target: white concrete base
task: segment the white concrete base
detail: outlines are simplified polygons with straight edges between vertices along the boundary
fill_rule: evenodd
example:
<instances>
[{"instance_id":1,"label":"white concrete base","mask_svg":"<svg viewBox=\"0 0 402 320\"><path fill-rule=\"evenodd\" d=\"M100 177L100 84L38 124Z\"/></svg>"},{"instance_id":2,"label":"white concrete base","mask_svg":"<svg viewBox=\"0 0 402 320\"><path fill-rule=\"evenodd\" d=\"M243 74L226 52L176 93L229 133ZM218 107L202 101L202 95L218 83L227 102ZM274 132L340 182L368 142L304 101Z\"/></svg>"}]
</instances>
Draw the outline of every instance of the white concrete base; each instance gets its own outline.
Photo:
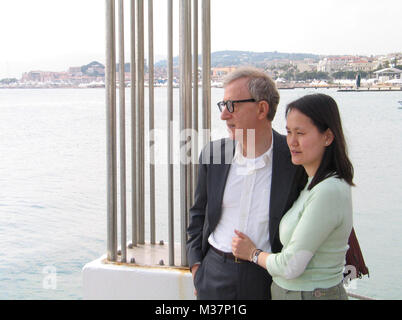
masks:
<instances>
[{"instance_id":1,"label":"white concrete base","mask_svg":"<svg viewBox=\"0 0 402 320\"><path fill-rule=\"evenodd\" d=\"M83 277L84 299L91 300L116 300L114 299L125 300L137 299L144 300L176 300L180 299L191 300L195 299L194 292L194 288L191 274L187 268L158 266L142 266L130 264L112 263L106 262L106 255L85 265L83 269Z\"/></svg>"}]
</instances>

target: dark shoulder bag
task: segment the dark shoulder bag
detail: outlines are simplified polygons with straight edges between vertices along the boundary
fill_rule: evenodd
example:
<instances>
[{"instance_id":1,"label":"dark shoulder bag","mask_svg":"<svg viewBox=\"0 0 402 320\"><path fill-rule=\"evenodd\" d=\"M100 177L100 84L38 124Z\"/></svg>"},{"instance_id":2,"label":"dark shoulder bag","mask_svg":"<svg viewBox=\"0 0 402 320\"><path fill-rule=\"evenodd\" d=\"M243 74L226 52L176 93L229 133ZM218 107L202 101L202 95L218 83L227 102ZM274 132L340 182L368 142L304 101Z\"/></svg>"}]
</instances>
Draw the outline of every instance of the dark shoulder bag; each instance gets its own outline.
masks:
<instances>
[{"instance_id":1,"label":"dark shoulder bag","mask_svg":"<svg viewBox=\"0 0 402 320\"><path fill-rule=\"evenodd\" d=\"M363 256L361 251L360 246L355 233L354 228L352 228L348 243L349 244L349 248L346 254L346 266L351 265L355 267L356 269L356 277L360 278L364 275L368 275L369 277L369 271L366 265L365 264ZM344 274L345 278L347 274Z\"/></svg>"}]
</instances>

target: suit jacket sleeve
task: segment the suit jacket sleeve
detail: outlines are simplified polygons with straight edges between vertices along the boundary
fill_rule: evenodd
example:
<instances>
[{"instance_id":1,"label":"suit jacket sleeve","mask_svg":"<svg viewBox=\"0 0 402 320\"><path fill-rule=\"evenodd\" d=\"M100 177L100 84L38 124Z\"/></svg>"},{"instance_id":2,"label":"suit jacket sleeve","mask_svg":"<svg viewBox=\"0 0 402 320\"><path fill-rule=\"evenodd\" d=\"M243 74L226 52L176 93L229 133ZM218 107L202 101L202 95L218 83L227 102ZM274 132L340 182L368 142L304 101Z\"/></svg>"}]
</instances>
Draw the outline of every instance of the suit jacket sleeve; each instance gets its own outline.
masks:
<instances>
[{"instance_id":1,"label":"suit jacket sleeve","mask_svg":"<svg viewBox=\"0 0 402 320\"><path fill-rule=\"evenodd\" d=\"M203 259L202 245L203 241L203 235L205 232L204 228L207 228L205 221L206 217L207 203L208 199L207 194L207 164L202 163L203 156L201 153L198 169L198 177L197 186L195 192L194 203L189 212L189 225L187 229L188 234L187 247L187 257L190 268L197 262L201 262Z\"/></svg>"}]
</instances>

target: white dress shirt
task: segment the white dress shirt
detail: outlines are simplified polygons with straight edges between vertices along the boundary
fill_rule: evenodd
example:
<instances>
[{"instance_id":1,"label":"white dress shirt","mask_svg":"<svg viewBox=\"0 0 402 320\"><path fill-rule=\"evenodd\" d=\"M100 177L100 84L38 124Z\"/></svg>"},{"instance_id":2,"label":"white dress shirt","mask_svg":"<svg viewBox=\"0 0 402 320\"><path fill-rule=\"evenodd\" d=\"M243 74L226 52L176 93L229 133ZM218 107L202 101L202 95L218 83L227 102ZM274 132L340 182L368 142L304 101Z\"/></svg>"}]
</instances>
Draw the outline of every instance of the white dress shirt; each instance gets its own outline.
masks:
<instances>
[{"instance_id":1,"label":"white dress shirt","mask_svg":"<svg viewBox=\"0 0 402 320\"><path fill-rule=\"evenodd\" d=\"M272 172L272 147L273 143L271 141L271 147L262 155L254 159L245 158L242 153L241 145L237 143L236 150L228 176L224 192L222 204L222 213L221 218L217 226L208 239L209 243L214 247L225 252L232 252L231 242L235 235L234 230L236 229L249 236L256 246L256 247L270 253L271 249L269 239L269 210Z\"/></svg>"}]
</instances>

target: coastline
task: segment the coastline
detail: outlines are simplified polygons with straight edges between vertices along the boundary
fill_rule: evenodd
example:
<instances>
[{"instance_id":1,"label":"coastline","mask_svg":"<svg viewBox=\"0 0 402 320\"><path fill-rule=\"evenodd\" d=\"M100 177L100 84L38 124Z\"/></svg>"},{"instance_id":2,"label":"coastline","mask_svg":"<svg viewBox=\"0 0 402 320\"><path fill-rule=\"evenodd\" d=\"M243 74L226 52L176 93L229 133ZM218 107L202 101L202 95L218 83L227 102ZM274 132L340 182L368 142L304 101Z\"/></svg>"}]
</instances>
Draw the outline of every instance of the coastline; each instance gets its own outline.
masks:
<instances>
[{"instance_id":1,"label":"coastline","mask_svg":"<svg viewBox=\"0 0 402 320\"><path fill-rule=\"evenodd\" d=\"M330 84L324 85L317 85L295 84L291 84L287 85L277 85L278 90L306 89L337 89L338 92L377 92L402 91L402 83L400 86L390 85L379 85L367 87L363 87L357 88L355 86ZM90 85L86 86L80 85L46 85L41 84L37 85L30 85L8 86L0 86L0 90L3 89L104 89L106 85ZM166 88L166 85L154 85L154 88ZM223 85L211 85L212 88L223 88ZM174 89L178 89L180 86L174 86ZM131 87L126 85L126 89ZM202 86L200 85L197 87L202 88ZM145 87L149 87L147 84Z\"/></svg>"}]
</instances>

